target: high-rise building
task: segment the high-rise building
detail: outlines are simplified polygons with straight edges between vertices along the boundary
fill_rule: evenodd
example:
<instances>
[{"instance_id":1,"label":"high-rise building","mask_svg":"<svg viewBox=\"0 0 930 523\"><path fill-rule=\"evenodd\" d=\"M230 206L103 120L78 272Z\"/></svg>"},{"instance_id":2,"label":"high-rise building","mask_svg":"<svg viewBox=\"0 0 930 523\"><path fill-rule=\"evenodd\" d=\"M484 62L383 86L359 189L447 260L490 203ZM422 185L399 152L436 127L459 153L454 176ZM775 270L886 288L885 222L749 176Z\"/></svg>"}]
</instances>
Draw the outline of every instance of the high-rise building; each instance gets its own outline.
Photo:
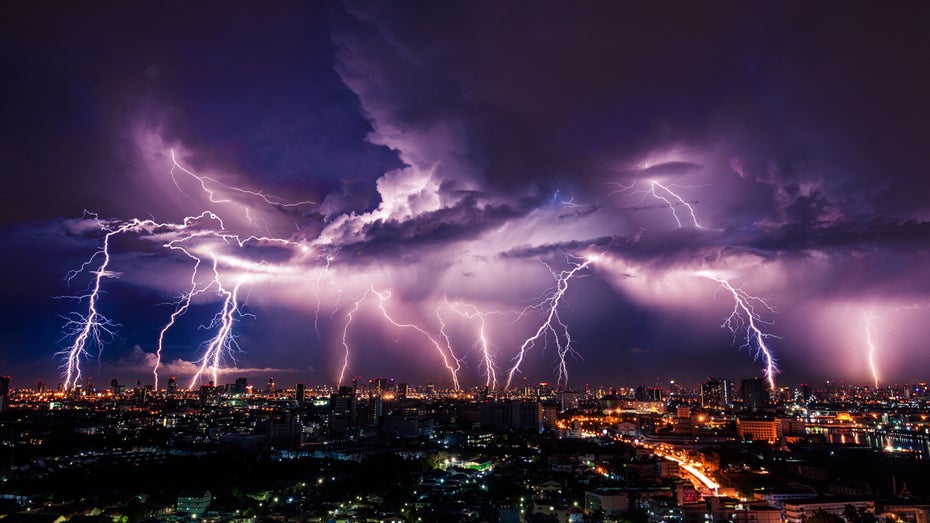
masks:
<instances>
[{"instance_id":1,"label":"high-rise building","mask_svg":"<svg viewBox=\"0 0 930 523\"><path fill-rule=\"evenodd\" d=\"M10 394L10 383L13 379L8 376L0 376L0 396L4 397L8 397Z\"/></svg>"},{"instance_id":2,"label":"high-rise building","mask_svg":"<svg viewBox=\"0 0 930 523\"><path fill-rule=\"evenodd\" d=\"M344 415L354 417L356 399L352 387L345 386L341 386L336 394L331 395L331 403L332 413L335 415Z\"/></svg>"},{"instance_id":3,"label":"high-rise building","mask_svg":"<svg viewBox=\"0 0 930 523\"><path fill-rule=\"evenodd\" d=\"M664 401L664 390L657 387L647 388L646 395L646 401L656 402L660 402Z\"/></svg>"},{"instance_id":4,"label":"high-rise building","mask_svg":"<svg viewBox=\"0 0 930 523\"><path fill-rule=\"evenodd\" d=\"M331 434L343 434L350 431L356 425L356 398L353 387L341 386L338 392L331 395L330 399L331 413L329 420L329 426Z\"/></svg>"},{"instance_id":5,"label":"high-rise building","mask_svg":"<svg viewBox=\"0 0 930 523\"><path fill-rule=\"evenodd\" d=\"M208 384L201 386L199 392L200 400L202 405L217 405L219 400L219 392L218 388L214 387L213 382L208 382Z\"/></svg>"},{"instance_id":6,"label":"high-rise building","mask_svg":"<svg viewBox=\"0 0 930 523\"><path fill-rule=\"evenodd\" d=\"M765 381L758 377L742 380L741 388L743 403L743 407L748 409L765 407L768 401L768 390Z\"/></svg>"},{"instance_id":7,"label":"high-rise building","mask_svg":"<svg viewBox=\"0 0 930 523\"><path fill-rule=\"evenodd\" d=\"M805 401L809 400L811 397L811 388L809 384L800 384L800 391L801 399Z\"/></svg>"},{"instance_id":8,"label":"high-rise building","mask_svg":"<svg viewBox=\"0 0 930 523\"><path fill-rule=\"evenodd\" d=\"M537 400L511 400L512 416L512 426L516 428L522 428L531 429L540 433L544 427L543 420L543 404Z\"/></svg>"},{"instance_id":9,"label":"high-rise building","mask_svg":"<svg viewBox=\"0 0 930 523\"><path fill-rule=\"evenodd\" d=\"M577 408L579 404L579 393L571 391L566 391L561 393L559 398L561 410L564 411Z\"/></svg>"},{"instance_id":10,"label":"high-rise building","mask_svg":"<svg viewBox=\"0 0 930 523\"><path fill-rule=\"evenodd\" d=\"M633 397L637 401L642 401L659 402L664 401L665 392L662 388L656 387L649 387L639 386L634 389Z\"/></svg>"},{"instance_id":11,"label":"high-rise building","mask_svg":"<svg viewBox=\"0 0 930 523\"><path fill-rule=\"evenodd\" d=\"M305 400L305 385L302 383L297 383L295 387L295 399L298 404L303 404Z\"/></svg>"},{"instance_id":12,"label":"high-rise building","mask_svg":"<svg viewBox=\"0 0 930 523\"><path fill-rule=\"evenodd\" d=\"M368 425L377 425L383 416L383 398L379 395L373 395L368 399L367 410L367 421Z\"/></svg>"},{"instance_id":13,"label":"high-rise building","mask_svg":"<svg viewBox=\"0 0 930 523\"><path fill-rule=\"evenodd\" d=\"M706 382L701 385L701 403L703 408L715 408L722 409L732 407L732 383L728 380L721 378L709 378Z\"/></svg>"},{"instance_id":14,"label":"high-rise building","mask_svg":"<svg viewBox=\"0 0 930 523\"><path fill-rule=\"evenodd\" d=\"M237 395L244 395L247 393L248 385L248 379L244 377L238 377L235 382L233 389L233 393Z\"/></svg>"},{"instance_id":15,"label":"high-rise building","mask_svg":"<svg viewBox=\"0 0 930 523\"><path fill-rule=\"evenodd\" d=\"M0 376L0 412L4 411L7 407L9 400L10 392L11 376Z\"/></svg>"}]
</instances>

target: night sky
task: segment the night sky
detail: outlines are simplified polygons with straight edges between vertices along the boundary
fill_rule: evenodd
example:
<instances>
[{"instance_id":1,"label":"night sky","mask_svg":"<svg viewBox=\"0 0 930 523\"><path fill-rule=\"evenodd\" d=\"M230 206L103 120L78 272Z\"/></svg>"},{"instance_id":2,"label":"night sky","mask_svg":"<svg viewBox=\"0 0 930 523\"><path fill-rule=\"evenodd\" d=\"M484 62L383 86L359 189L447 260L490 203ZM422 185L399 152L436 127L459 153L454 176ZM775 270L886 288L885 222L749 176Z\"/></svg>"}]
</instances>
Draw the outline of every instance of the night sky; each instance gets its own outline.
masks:
<instances>
[{"instance_id":1,"label":"night sky","mask_svg":"<svg viewBox=\"0 0 930 523\"><path fill-rule=\"evenodd\" d=\"M335 383L355 375L468 387L536 382L632 386L764 377L772 354L778 386L832 380L871 386L930 379L930 159L930 5L925 2L273 2L221 2L20 2L6 9L0 31L3 77L2 157L0 374L12 375L15 384L124 381L149 383L175 374L185 385L248 376L253 383ZM78 339L91 305L114 324L100 345ZM209 343L222 332L225 310L233 320L231 336L216 354ZM109 259L94 302L90 296L106 255L99 251L107 238ZM81 366L68 374L69 353Z\"/></svg>"}]
</instances>

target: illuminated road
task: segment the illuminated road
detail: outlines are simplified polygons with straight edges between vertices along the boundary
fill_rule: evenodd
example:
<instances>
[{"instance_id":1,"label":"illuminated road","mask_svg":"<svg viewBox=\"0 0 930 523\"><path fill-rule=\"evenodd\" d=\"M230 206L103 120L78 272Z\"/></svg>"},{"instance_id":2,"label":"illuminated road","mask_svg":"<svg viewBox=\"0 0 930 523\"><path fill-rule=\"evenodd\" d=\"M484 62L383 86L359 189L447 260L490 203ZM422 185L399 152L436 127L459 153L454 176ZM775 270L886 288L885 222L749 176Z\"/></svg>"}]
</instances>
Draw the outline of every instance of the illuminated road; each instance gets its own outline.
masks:
<instances>
[{"instance_id":1,"label":"illuminated road","mask_svg":"<svg viewBox=\"0 0 930 523\"><path fill-rule=\"evenodd\" d=\"M719 485L699 470L679 459L668 455L661 455L665 458L677 462L679 467L683 469L699 480L705 487L716 491L719 487Z\"/></svg>"},{"instance_id":2,"label":"illuminated road","mask_svg":"<svg viewBox=\"0 0 930 523\"><path fill-rule=\"evenodd\" d=\"M652 449L656 455L678 463L679 467L690 474L702 484L703 486L716 492L719 487L717 483L698 469L685 461L671 454L664 453L658 445L654 446L640 442L635 443Z\"/></svg>"}]
</instances>

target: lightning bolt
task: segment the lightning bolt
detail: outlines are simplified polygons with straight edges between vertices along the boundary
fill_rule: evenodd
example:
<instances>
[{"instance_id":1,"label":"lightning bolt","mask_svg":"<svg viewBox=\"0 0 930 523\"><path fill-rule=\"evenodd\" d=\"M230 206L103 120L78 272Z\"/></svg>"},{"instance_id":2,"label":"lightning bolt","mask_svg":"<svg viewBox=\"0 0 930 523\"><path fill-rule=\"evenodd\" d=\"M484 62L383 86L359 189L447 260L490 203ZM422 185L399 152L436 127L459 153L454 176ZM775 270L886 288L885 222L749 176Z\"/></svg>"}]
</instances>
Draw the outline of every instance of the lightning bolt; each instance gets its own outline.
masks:
<instances>
[{"instance_id":1,"label":"lightning bolt","mask_svg":"<svg viewBox=\"0 0 930 523\"><path fill-rule=\"evenodd\" d=\"M878 389L879 385L879 378L875 358L875 353L877 349L872 336L873 332L872 315L866 312L863 312L863 316L865 324L866 343L868 347L868 361L875 389Z\"/></svg>"},{"instance_id":2,"label":"lightning bolt","mask_svg":"<svg viewBox=\"0 0 930 523\"><path fill-rule=\"evenodd\" d=\"M197 275L202 260L198 257L191 254L188 250L172 241L167 244L169 248L179 250L189 257L194 260L194 265L191 275L191 289L175 302L175 309L170 316L169 321L160 329L157 342L156 353L156 361L153 369L154 381L154 388L157 392L159 377L158 372L161 362L165 337L167 333L175 324L178 318L185 314L189 307L194 296L206 292L209 288L209 286L204 287L198 286Z\"/></svg>"},{"instance_id":3,"label":"lightning bolt","mask_svg":"<svg viewBox=\"0 0 930 523\"><path fill-rule=\"evenodd\" d=\"M543 311L544 320L535 332L522 343L514 359L514 363L508 372L504 388L509 389L513 380L514 374L518 372L527 351L539 344L546 345L550 335L555 345L558 357L557 370L557 386L567 382L568 376L566 358L567 354L576 354L572 347L572 338L567 326L561 319L558 313L559 304L569 287L569 281L579 273L596 261L597 256L589 256L585 258L579 258L572 256L566 256L567 260L571 268L557 272L543 262L557 282L550 294L545 295L540 303L524 309L524 313L534 309Z\"/></svg>"},{"instance_id":4,"label":"lightning bolt","mask_svg":"<svg viewBox=\"0 0 930 523\"><path fill-rule=\"evenodd\" d=\"M219 292L224 298L222 308L214 317L210 324L205 328L210 329L217 328L217 334L206 343L206 349L200 360L200 367L191 380L189 388L193 389L201 380L203 374L209 371L214 385L218 385L218 371L222 363L223 355L231 355L234 349L238 350L239 346L232 331L236 316L240 314L237 297L242 281L238 281L230 291L220 286ZM219 281L218 272L216 280Z\"/></svg>"},{"instance_id":5,"label":"lightning bolt","mask_svg":"<svg viewBox=\"0 0 930 523\"><path fill-rule=\"evenodd\" d=\"M218 191L224 191L238 193L244 196L256 198L267 204L277 208L298 208L302 206L315 205L314 201L287 202L282 199L256 191L249 190L227 185L211 177L198 174L184 167L178 162L174 149L169 152L172 163L169 175L173 183L180 193L186 194L178 180L179 173L185 175L193 180L207 196L210 202L216 204L234 204L234 200L216 195ZM254 223L248 205L241 205L245 216L249 223Z\"/></svg>"},{"instance_id":6,"label":"lightning bolt","mask_svg":"<svg viewBox=\"0 0 930 523\"><path fill-rule=\"evenodd\" d=\"M684 227L681 215L675 207L684 207L686 211L686 219L694 228L701 229L706 229L699 222L692 204L687 201L672 189L673 185L666 185L654 180L646 180L647 188L634 191L642 195L643 202L646 197L650 196L662 202L663 206L670 210L679 229ZM609 194L623 193L631 190L635 187L636 182L626 185L615 182L609 184L618 187Z\"/></svg>"},{"instance_id":7,"label":"lightning bolt","mask_svg":"<svg viewBox=\"0 0 930 523\"><path fill-rule=\"evenodd\" d=\"M83 314L75 312L66 317L64 338L74 338L69 348L59 353L64 359L65 388L69 389L76 385L81 376L80 361L89 356L88 348L96 347L99 355L104 345L104 337L113 337L115 324L99 312L98 306L104 278L117 278L119 274L110 270L111 258L111 241L117 235L130 233L145 234L173 234L181 236L167 243L167 247L181 251L195 260L191 291L180 301L169 322L160 333L156 358L159 363L165 333L187 309L193 296L206 291L206 288L197 289L196 276L200 259L181 246L179 242L209 235L216 235L213 231L194 230L205 221L216 221L222 228L222 221L213 213L206 211L200 215L188 217L180 224L160 223L153 220L134 219L127 222L105 222L94 213L87 213L105 233L102 245L79 269L69 272L66 278L69 282L82 273L89 272L93 277L87 292L83 295L63 297L87 302L87 312ZM88 270L97 258L101 260L95 271ZM157 363L155 373L157 383Z\"/></svg>"},{"instance_id":8,"label":"lightning bolt","mask_svg":"<svg viewBox=\"0 0 930 523\"><path fill-rule=\"evenodd\" d=\"M188 310L194 297L213 291L221 298L222 306L206 329L216 329L216 335L204 344L205 352L199 360L200 367L191 383L192 388L206 372L216 381L219 368L225 357L233 360L232 349L238 349L232 329L237 317L243 316L238 304L238 295L241 285L248 280L248 276L240 276L231 289L223 285L220 266L244 271L250 274L261 273L278 274L288 269L221 253L217 246L228 245L243 248L248 244L263 245L271 244L290 249L300 247L306 250L308 246L286 239L263 236L242 237L227 231L222 218L209 209L196 216L189 216L179 223L160 223L154 219L121 221L100 219L98 215L85 211L84 217L93 219L100 230L104 232L102 246L77 269L69 272L65 278L69 283L83 272L92 276L87 292L80 295L58 297L87 303L86 313L73 312L64 317L63 338L70 340L70 347L57 353L64 361L62 365L66 389L72 389L81 379L81 360L89 357L91 348L96 347L98 358L107 338L114 336L117 325L100 312L99 305L104 279L120 276L110 268L112 238L122 234L148 235L153 240L165 239L163 247L180 252L194 262L188 290L174 303L174 310L158 335L153 372L156 388L167 333ZM182 174L194 179L212 204L235 203L219 195L221 190L251 197L277 208L297 207L314 203L309 201L289 203L264 193L227 186L209 177L199 175L179 164L173 149L171 153L172 167L169 174L178 189L183 193L178 177ZM201 268L205 257L210 258L212 276L201 282ZM248 206L243 204L248 220L252 220Z\"/></svg>"},{"instance_id":9,"label":"lightning bolt","mask_svg":"<svg viewBox=\"0 0 930 523\"><path fill-rule=\"evenodd\" d=\"M557 205L567 207L579 207L579 205L574 202L574 196L571 196L567 199L562 198L560 190L556 190L553 195L550 201L550 205Z\"/></svg>"},{"instance_id":10,"label":"lightning bolt","mask_svg":"<svg viewBox=\"0 0 930 523\"><path fill-rule=\"evenodd\" d=\"M190 382L190 388L194 388L207 372L211 377L214 384L218 384L218 373L225 358L235 362L235 353L241 350L233 333L233 327L239 318L247 315L240 310L238 295L242 285L253 280L262 274L283 275L294 274L294 269L259 262L255 262L232 256L225 256L210 245L199 246L196 250L196 254L189 249L180 246L181 242L189 241L193 238L206 236L241 248L247 244L277 244L284 247L304 247L298 243L285 239L252 236L243 239L233 234L223 233L219 231L208 231L203 233L186 237L167 244L168 247L180 250L190 257L196 260L191 279L191 290L177 302L177 307L161 333L157 353L156 375L161 352L164 334L189 307L191 300L196 296L212 289L222 298L222 305L209 324L202 327L207 330L215 330L216 334L203 344L204 352L199 360L200 366ZM203 260L203 255L210 258L211 276L205 285L198 287L197 280L197 271ZM233 285L228 288L223 282L220 270L221 263L226 267L242 269L246 272L236 277Z\"/></svg>"},{"instance_id":11,"label":"lightning bolt","mask_svg":"<svg viewBox=\"0 0 930 523\"><path fill-rule=\"evenodd\" d=\"M763 373L771 390L775 389L775 375L780 372L772 351L765 341L770 338L778 339L778 336L764 332L762 325L772 325L773 322L764 320L756 309L760 307L772 313L777 312L764 299L751 295L741 288L733 286L727 279L705 271L696 273L700 276L713 280L730 293L734 301L734 307L730 315L726 318L721 326L730 330L735 341L742 332L745 339L740 348L749 350L757 358L762 358L764 365Z\"/></svg>"},{"instance_id":12,"label":"lightning bolt","mask_svg":"<svg viewBox=\"0 0 930 523\"><path fill-rule=\"evenodd\" d=\"M97 257L103 258L96 270L89 272L93 277L88 292L82 295L62 297L88 302L87 313L83 315L75 312L65 316L64 338L74 338L70 348L59 353L64 359L65 389L70 390L81 379L80 360L89 356L88 347L95 346L100 354L104 345L103 337L111 337L115 334L113 329L118 326L99 312L97 306L103 279L115 277L118 275L108 270L111 259L109 251L110 240L115 235L123 232L132 225L128 224L111 230L96 214L85 212L85 217L91 215L101 229L108 231L104 236L103 245L79 269L69 272L66 278L69 282L81 273L87 270Z\"/></svg>"},{"instance_id":13,"label":"lightning bolt","mask_svg":"<svg viewBox=\"0 0 930 523\"><path fill-rule=\"evenodd\" d=\"M341 341L344 351L344 355L343 362L337 382L337 389L344 381L346 372L349 364L350 352L350 346L348 342L348 334L350 327L353 322L355 313L359 310L361 304L368 295L370 291L366 291L365 295L354 301L352 307L346 315L346 321L342 332Z\"/></svg>"},{"instance_id":14,"label":"lightning bolt","mask_svg":"<svg viewBox=\"0 0 930 523\"><path fill-rule=\"evenodd\" d=\"M243 288L263 275L294 274L301 269L261 261L256 263L237 251L251 245L273 245L296 252L308 252L312 247L327 251L326 243L305 243L267 236L240 236L229 231L218 214L211 210L175 223L161 223L151 220L106 221L89 212L103 234L102 246L78 269L67 274L68 282L85 272L92 279L85 293L68 297L87 304L87 312L65 316L65 339L70 340L70 347L58 353L64 360L65 387L70 390L81 378L80 362L90 356L90 348L97 347L98 358L108 337L113 337L117 325L100 313L99 302L106 278L120 277L111 267L112 239L121 234L145 235L193 262L189 280L179 298L172 302L173 310L158 334L153 373L157 390L166 337L199 296L210 294L219 297L219 309L205 328L212 333L200 346L199 366L190 383L191 389L210 376L215 384L223 364L235 361L235 353L240 350L233 330L244 314L239 298ZM486 386L496 388L501 381L508 390L527 353L535 347L553 345L557 356L556 370L558 386L568 382L567 356L576 354L568 326L558 312L571 281L585 272L598 256L566 256L567 268L557 270L543 261L555 284L541 295L535 304L518 313L483 312L473 305L445 300L435 309L439 328L397 321L388 306L393 294L388 290L377 290L373 284L346 309L341 338L344 355L338 383L343 383L350 361L350 331L365 300L374 300L384 320L397 329L416 331L437 352L456 389L460 389L459 376L463 360L458 356L445 321L451 312L477 324L473 347L480 355ZM776 337L763 331L767 323L758 312L763 308L775 312L763 299L752 296L720 276L702 274L728 291L734 299L734 309L721 326L729 328L734 337L745 334L744 346L765 362L765 375L772 389L778 369L766 339ZM279 209L297 208L314 202L289 203L264 193L225 185L217 179L195 173L181 165L172 149L169 176L180 193L195 186L204 196L200 197L219 209L241 208L250 224L255 220L251 206L243 202L263 204ZM492 314L516 314L518 321L532 311L539 315L542 322L520 345L504 378L497 365L488 334L487 317ZM674 191L679 187L648 179L645 188L635 191L660 203L655 205L670 210L679 228L688 227L703 229L691 204ZM314 329L320 337L321 287L327 283L339 291L330 319L335 317L343 291L331 269L333 256L321 256L316 275L316 302L314 312ZM552 201L568 207L576 205L572 199L563 200L557 192ZM616 192L632 191L635 185L621 186ZM310 279L310 273L300 273Z\"/></svg>"},{"instance_id":15,"label":"lightning bolt","mask_svg":"<svg viewBox=\"0 0 930 523\"><path fill-rule=\"evenodd\" d=\"M359 309L362 303L371 296L377 297L379 310L386 321L395 327L402 329L411 329L422 335L436 350L445 367L449 372L455 390L460 390L460 386L458 374L461 368L461 360L455 356L450 345L444 348L430 333L416 324L399 322L392 317L386 308L386 304L393 294L388 290L380 291L370 287L363 295L353 302L353 306L347 315L347 319L342 334L342 343L344 350L344 359L338 382L339 385L344 381L349 359L350 347L348 340L348 331L353 321L354 315Z\"/></svg>"},{"instance_id":16,"label":"lightning bolt","mask_svg":"<svg viewBox=\"0 0 930 523\"><path fill-rule=\"evenodd\" d=\"M210 217L219 219L207 211L199 216L186 218L182 224L158 223L153 220L142 220L136 219L126 222L110 222L102 220L96 214L85 211L84 216L92 218L101 231L105 231L102 246L79 268L68 273L66 279L69 283L80 274L87 272L92 275L92 280L86 293L82 295L59 297L80 301L87 301L87 311L83 314L73 312L65 317L64 333L63 339L73 339L70 348L57 353L65 359L63 364L65 381L64 386L67 391L77 384L81 376L80 361L89 356L89 347L96 347L99 356L105 343L104 338L113 336L117 325L103 315L98 309L98 304L102 290L102 285L105 278L117 278L119 274L110 270L111 258L110 247L112 239L118 235L131 232L142 233L153 233L159 230L185 231L201 218ZM98 258L101 260L95 271L90 268Z\"/></svg>"},{"instance_id":17,"label":"lightning bolt","mask_svg":"<svg viewBox=\"0 0 930 523\"><path fill-rule=\"evenodd\" d=\"M339 306L340 299L342 295L343 291L330 269L332 261L334 260L334 256L326 256L326 261L325 266L321 267L317 274L315 281L316 285L315 290L315 298L316 302L314 312L314 329L318 338L321 338L319 327L319 318L322 307L322 301L319 292L325 275L329 284L336 288L338 293L334 307L330 319L332 318Z\"/></svg>"},{"instance_id":18,"label":"lightning bolt","mask_svg":"<svg viewBox=\"0 0 930 523\"><path fill-rule=\"evenodd\" d=\"M687 202L679 195L670 189L669 187L651 179L650 184L649 193L656 198L666 203L669 209L672 213L679 228L682 228L682 222L675 208L678 205L683 205L687 211L691 221L694 227L700 229L704 228L698 221L694 209L691 204ZM667 197L656 193L656 188L658 188L674 200L674 202Z\"/></svg>"},{"instance_id":19,"label":"lightning bolt","mask_svg":"<svg viewBox=\"0 0 930 523\"><path fill-rule=\"evenodd\" d=\"M470 320L478 320L478 329L476 335L476 340L473 346L478 349L481 356L481 365L484 369L485 377L485 386L491 389L497 389L498 383L497 370L487 332L487 317L491 315L501 315L509 313L500 311L482 312L475 305L458 302L450 302L445 298L435 313L441 324L440 334L446 342L447 347L451 353L452 347L451 341L446 331L446 323L442 316L442 310L449 310L461 317Z\"/></svg>"}]
</instances>

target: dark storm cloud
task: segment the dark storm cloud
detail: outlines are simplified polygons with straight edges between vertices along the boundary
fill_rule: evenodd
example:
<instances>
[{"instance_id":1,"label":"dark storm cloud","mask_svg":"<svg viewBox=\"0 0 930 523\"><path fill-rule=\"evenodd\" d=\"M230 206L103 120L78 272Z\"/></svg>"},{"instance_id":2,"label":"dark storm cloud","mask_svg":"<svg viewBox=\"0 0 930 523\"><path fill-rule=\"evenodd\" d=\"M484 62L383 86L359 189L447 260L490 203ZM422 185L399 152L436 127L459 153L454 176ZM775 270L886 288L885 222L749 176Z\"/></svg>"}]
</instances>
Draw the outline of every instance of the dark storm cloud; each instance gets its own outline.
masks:
<instances>
[{"instance_id":1,"label":"dark storm cloud","mask_svg":"<svg viewBox=\"0 0 930 523\"><path fill-rule=\"evenodd\" d=\"M375 122L412 134L448 121L460 127L461 144L439 153L461 151L489 182L512 187L532 181L561 185L565 176L583 178L618 161L634 159L637 153L666 141L700 140L711 116L746 77L731 53L719 52L738 41L726 17L703 16L686 5L677 16L667 17L665 9L630 6L602 9L551 2L534 4L533 10L512 2L479 7L465 3L452 6L351 5L349 11L358 21L336 36L343 53L340 72L357 92Z\"/></svg>"},{"instance_id":2,"label":"dark storm cloud","mask_svg":"<svg viewBox=\"0 0 930 523\"><path fill-rule=\"evenodd\" d=\"M373 185L369 182L364 182L357 180L342 180L339 187L328 194L319 207L323 216L335 216L354 212L360 213L372 208L377 200L377 194Z\"/></svg>"},{"instance_id":3,"label":"dark storm cloud","mask_svg":"<svg viewBox=\"0 0 930 523\"><path fill-rule=\"evenodd\" d=\"M845 257L853 253L872 254L883 251L895 252L910 257L930 257L930 223L911 220L904 222L886 219L876 219L867 223L852 222L834 223L792 224L766 231L758 231L748 239L725 231L702 232L691 229L676 230L640 236L606 236L521 247L509 250L500 255L505 258L546 257L550 255L579 252L607 252L620 255L627 259L647 262L656 267L686 266L694 263L694 259L708 260L734 253L743 253L765 260L773 260L779 257L802 260L813 252L827 252L832 256ZM885 279L912 279L912 273L886 275Z\"/></svg>"},{"instance_id":4,"label":"dark storm cloud","mask_svg":"<svg viewBox=\"0 0 930 523\"><path fill-rule=\"evenodd\" d=\"M260 186L272 193L293 192L303 199L338 188L341 179L371 181L398 162L390 151L363 142L370 125L359 113L357 100L332 69L332 48L327 21L338 4L281 1L272 9L245 2L204 2L191 4L178 2L126 5L109 1L94 8L67 4L18 4L8 9L0 36L0 59L4 65L2 144L0 150L7 158L4 168L17 182L13 189L2 192L2 219L44 218L51 215L79 216L84 207L112 217L164 212L164 205L151 194L150 166L140 159L134 141L134 127L148 127L160 133L166 148L178 142L197 153L194 166L243 172L261 179Z\"/></svg>"},{"instance_id":5,"label":"dark storm cloud","mask_svg":"<svg viewBox=\"0 0 930 523\"><path fill-rule=\"evenodd\" d=\"M669 174L676 175L680 175L690 173L699 170L703 167L701 164L681 161L675 161L671 162L667 162L652 166L628 173L627 176L648 177L656 175L665 175Z\"/></svg>"},{"instance_id":6,"label":"dark storm cloud","mask_svg":"<svg viewBox=\"0 0 930 523\"><path fill-rule=\"evenodd\" d=\"M554 255L563 255L576 252L590 250L594 251L605 250L614 245L629 242L629 238L610 236L608 237L601 237L584 240L574 240L530 246L524 246L512 249L501 253L500 256L505 259L510 258L536 258L540 257L545 258Z\"/></svg>"},{"instance_id":7,"label":"dark storm cloud","mask_svg":"<svg viewBox=\"0 0 930 523\"><path fill-rule=\"evenodd\" d=\"M481 202L478 195L468 195L453 206L421 214L413 218L401 221L393 220L378 220L366 225L361 232L364 240L341 247L342 251L352 254L344 260L350 263L353 258L380 257L386 256L399 261L416 262L419 256L431 249L443 249L454 248L454 243L479 237L488 230L523 216L539 206L539 202L528 197L512 205Z\"/></svg>"},{"instance_id":8,"label":"dark storm cloud","mask_svg":"<svg viewBox=\"0 0 930 523\"><path fill-rule=\"evenodd\" d=\"M340 72L357 93L376 125L377 138L399 146L405 139L444 123L456 125L458 141L443 149L420 153L438 162L458 153L488 182L501 186L522 186L528 182L552 186L563 185L568 177L581 184L593 172L603 172L618 162L633 160L641 152L663 143L704 139L704 131L722 99L742 82L737 67L721 50L737 41L724 18L704 16L685 6L678 17L663 17L664 10L627 6L603 10L590 5L577 8L561 3L537 3L532 10L514 2L485 6L462 4L429 7L374 4L348 8L356 20L335 38L342 51ZM706 74L706 70L734 71L728 75Z\"/></svg>"},{"instance_id":9,"label":"dark storm cloud","mask_svg":"<svg viewBox=\"0 0 930 523\"><path fill-rule=\"evenodd\" d=\"M800 251L816 249L833 250L860 250L887 249L904 251L910 254L927 254L930 249L930 223L913 220L902 221L885 218L877 218L868 222L818 223L810 223L792 224L758 237L750 242L751 246L762 249L780 251Z\"/></svg>"},{"instance_id":10,"label":"dark storm cloud","mask_svg":"<svg viewBox=\"0 0 930 523\"><path fill-rule=\"evenodd\" d=\"M630 167L652 149L680 145L717 149L718 165L743 177L842 178L845 191L866 191L900 213L922 206L930 194L924 184L912 183L923 164L913 139L927 134L917 115L930 113L930 76L920 64L930 63L930 47L917 20L926 19L928 6L910 1L881 9L866 2L851 2L840 7L805 3L754 4L724 3L713 6L676 2L613 5L554 2L476 4L468 3L429 5L349 2L350 20L336 30L340 74L358 95L375 125L374 141L406 150L411 156L449 165L451 176L477 176L498 187L598 187L609 172L618 177L649 175L662 166L633 172ZM454 140L439 145L418 143L417 139L444 125L455 127ZM666 166L681 174L694 167L686 162ZM794 207L790 219L808 220L803 209ZM891 179L912 187L913 192L892 187Z\"/></svg>"}]
</instances>

